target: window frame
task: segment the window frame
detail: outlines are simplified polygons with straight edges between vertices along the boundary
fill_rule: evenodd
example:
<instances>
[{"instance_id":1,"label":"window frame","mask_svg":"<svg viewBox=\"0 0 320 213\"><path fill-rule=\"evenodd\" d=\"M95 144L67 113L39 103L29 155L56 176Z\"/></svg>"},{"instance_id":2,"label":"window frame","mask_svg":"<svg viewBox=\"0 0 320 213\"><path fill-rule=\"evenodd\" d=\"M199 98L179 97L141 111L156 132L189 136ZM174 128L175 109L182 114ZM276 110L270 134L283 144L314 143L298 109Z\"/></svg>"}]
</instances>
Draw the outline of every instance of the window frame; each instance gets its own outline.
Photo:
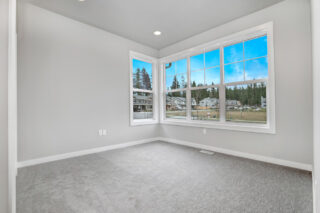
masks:
<instances>
[{"instance_id":1,"label":"window frame","mask_svg":"<svg viewBox=\"0 0 320 213\"><path fill-rule=\"evenodd\" d=\"M151 124L155 124L159 123L159 119L158 96L158 61L156 58L139 53L134 51L130 51L129 53L130 63L130 101L130 108L129 112L130 116L130 126L145 125ZM152 90L141 89L137 89L133 88L133 59L134 59L146 62L152 64ZM153 95L153 117L149 119L134 119L133 104L133 94L134 92L138 92L149 93Z\"/></svg>"},{"instance_id":2,"label":"window frame","mask_svg":"<svg viewBox=\"0 0 320 213\"><path fill-rule=\"evenodd\" d=\"M166 57L164 57L159 60L160 75L160 123L182 126L187 126L233 130L241 131L276 134L275 117L275 89L274 66L274 54L273 31L273 22L269 22L264 24L221 38L205 44L200 45ZM268 66L268 78L266 79L251 80L228 83L224 83L224 64L223 53L224 47L258 37L262 36L267 34ZM238 122L226 121L226 95L225 90L226 86L255 83L259 83L262 82L266 82L267 120L266 124ZM182 120L166 118L166 111L165 107L167 91L165 85L166 81L165 70L165 64L185 58L187 59L187 88L172 90L167 90L171 92L186 91L187 103L187 118ZM210 85L198 87L191 87L191 82L190 57L196 55L214 50L220 48L220 84L216 85ZM191 90L211 88L214 87L219 87L220 121L209 121L191 120Z\"/></svg>"}]
</instances>

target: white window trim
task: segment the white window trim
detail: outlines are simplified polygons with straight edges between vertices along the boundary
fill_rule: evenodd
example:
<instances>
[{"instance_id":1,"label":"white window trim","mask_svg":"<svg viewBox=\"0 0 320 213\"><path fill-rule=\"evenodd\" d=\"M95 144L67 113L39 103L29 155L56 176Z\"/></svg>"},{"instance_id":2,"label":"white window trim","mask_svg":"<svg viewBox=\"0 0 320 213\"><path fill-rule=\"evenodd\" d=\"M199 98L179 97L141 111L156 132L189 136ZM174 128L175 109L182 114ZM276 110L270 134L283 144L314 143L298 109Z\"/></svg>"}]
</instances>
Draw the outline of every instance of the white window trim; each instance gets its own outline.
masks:
<instances>
[{"instance_id":1,"label":"white window trim","mask_svg":"<svg viewBox=\"0 0 320 213\"><path fill-rule=\"evenodd\" d=\"M159 59L160 75L160 123L165 124L184 126L189 126L207 128L211 128L242 131L251 132L276 134L275 105L275 85L274 62L273 24L274 22L270 22L239 32L213 41L205 44L200 45L166 57ZM188 79L190 76L190 56L195 55L215 49L220 48L220 54L222 54L223 46L230 45L253 37L265 35L267 33L268 57L268 79L266 80L267 86L266 96L267 100L267 124L248 123L228 122L225 121L225 90L219 89L220 93L219 95L220 103L220 121L199 121L190 119L190 104L189 104L191 97L189 97L187 92L187 119L167 119L165 116L165 89L164 85L165 81L165 71L164 67L166 63L186 58L188 62ZM239 82L223 84L224 75L222 71L219 87L226 87L224 86L239 84ZM173 91L190 90L190 81L188 81L187 89L178 89ZM253 83L254 81L244 81L240 84ZM223 71L223 63L220 63ZM254 80L258 82L263 80ZM221 61L222 62L222 57L220 57Z\"/></svg>"},{"instance_id":2,"label":"white window trim","mask_svg":"<svg viewBox=\"0 0 320 213\"><path fill-rule=\"evenodd\" d=\"M130 110L130 124L131 126L144 125L151 124L155 124L159 123L158 92L158 61L157 59L137 52L131 51L129 52L130 58ZM152 64L152 91L150 90L136 89L133 88L133 62L132 64L133 59L135 59L150 63ZM149 119L133 119L133 92L135 91L151 93L153 94L153 118Z\"/></svg>"}]
</instances>

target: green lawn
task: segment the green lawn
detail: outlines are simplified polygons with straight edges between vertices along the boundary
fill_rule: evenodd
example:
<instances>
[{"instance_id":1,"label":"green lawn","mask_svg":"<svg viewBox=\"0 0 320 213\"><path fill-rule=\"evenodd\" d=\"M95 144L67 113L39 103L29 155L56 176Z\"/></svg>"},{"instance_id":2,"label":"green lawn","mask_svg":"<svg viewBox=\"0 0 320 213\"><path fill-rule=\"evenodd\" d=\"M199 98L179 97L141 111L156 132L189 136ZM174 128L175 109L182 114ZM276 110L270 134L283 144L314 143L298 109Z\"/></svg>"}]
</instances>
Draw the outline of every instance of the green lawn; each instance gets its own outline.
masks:
<instances>
[{"instance_id":1,"label":"green lawn","mask_svg":"<svg viewBox=\"0 0 320 213\"><path fill-rule=\"evenodd\" d=\"M228 110L226 113L226 119L227 121L242 122L247 122L262 123L266 123L266 118L267 114L265 108L264 110L258 111L251 110L249 111L244 111Z\"/></svg>"},{"instance_id":2,"label":"green lawn","mask_svg":"<svg viewBox=\"0 0 320 213\"><path fill-rule=\"evenodd\" d=\"M186 118L186 113L185 109L184 111L168 111L167 109L166 114L166 118L175 118L182 119Z\"/></svg>"}]
</instances>

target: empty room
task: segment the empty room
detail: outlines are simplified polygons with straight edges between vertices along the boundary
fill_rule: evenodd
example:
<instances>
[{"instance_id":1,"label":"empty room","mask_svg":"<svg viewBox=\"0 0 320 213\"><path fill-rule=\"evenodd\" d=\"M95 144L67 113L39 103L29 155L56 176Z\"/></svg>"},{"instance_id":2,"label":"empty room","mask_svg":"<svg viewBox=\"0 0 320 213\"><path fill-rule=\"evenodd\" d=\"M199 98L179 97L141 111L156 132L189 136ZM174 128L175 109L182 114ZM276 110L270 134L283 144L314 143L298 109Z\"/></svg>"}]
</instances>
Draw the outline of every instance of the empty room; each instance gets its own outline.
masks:
<instances>
[{"instance_id":1,"label":"empty room","mask_svg":"<svg viewBox=\"0 0 320 213\"><path fill-rule=\"evenodd\" d=\"M320 0L161 0L0 0L0 203L0 213L267 213L320 213Z\"/></svg>"}]
</instances>

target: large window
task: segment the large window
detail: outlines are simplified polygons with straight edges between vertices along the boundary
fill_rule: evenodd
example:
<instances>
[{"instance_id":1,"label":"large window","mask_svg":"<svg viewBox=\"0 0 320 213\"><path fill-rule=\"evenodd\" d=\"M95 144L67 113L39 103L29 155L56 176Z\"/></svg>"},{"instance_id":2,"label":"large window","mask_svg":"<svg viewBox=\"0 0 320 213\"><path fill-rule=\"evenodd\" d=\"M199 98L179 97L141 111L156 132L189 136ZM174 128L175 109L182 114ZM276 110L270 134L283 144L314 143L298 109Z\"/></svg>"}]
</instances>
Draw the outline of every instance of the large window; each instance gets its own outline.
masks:
<instances>
[{"instance_id":1,"label":"large window","mask_svg":"<svg viewBox=\"0 0 320 213\"><path fill-rule=\"evenodd\" d=\"M156 69L157 64L156 59L134 52L130 52L130 63L131 67L130 72L130 83L131 87L130 96L130 108L131 120L130 118L131 125L137 125L153 123L157 122L157 107L156 78L157 74Z\"/></svg>"},{"instance_id":2,"label":"large window","mask_svg":"<svg viewBox=\"0 0 320 213\"><path fill-rule=\"evenodd\" d=\"M217 40L208 44L185 51L178 54L161 59L162 82L161 115L161 122L169 124L219 128L271 133L275 132L274 92L273 47L272 22Z\"/></svg>"}]
</instances>

